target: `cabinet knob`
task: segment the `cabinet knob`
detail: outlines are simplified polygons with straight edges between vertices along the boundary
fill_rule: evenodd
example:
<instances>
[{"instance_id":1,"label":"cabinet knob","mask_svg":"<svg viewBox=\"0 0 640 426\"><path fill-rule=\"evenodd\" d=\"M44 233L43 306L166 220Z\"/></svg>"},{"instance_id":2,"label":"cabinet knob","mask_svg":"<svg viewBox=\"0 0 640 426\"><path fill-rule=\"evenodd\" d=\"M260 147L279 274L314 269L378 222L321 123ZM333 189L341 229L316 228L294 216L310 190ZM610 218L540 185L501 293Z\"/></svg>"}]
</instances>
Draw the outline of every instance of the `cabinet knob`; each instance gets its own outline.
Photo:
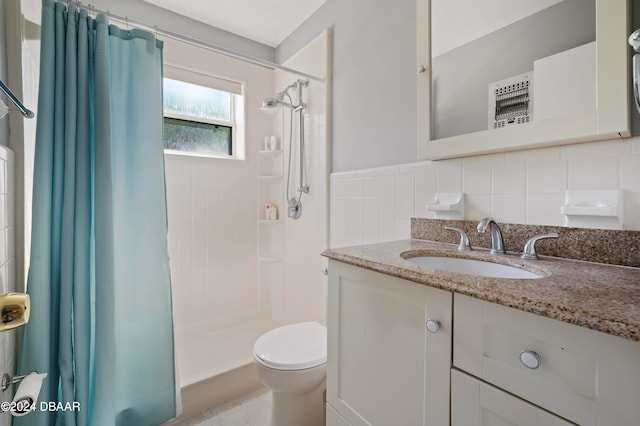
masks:
<instances>
[{"instance_id":1,"label":"cabinet knob","mask_svg":"<svg viewBox=\"0 0 640 426\"><path fill-rule=\"evenodd\" d=\"M439 330L441 326L441 324L439 320L435 320L429 319L426 322L426 327L429 332L433 333L437 333Z\"/></svg>"},{"instance_id":2,"label":"cabinet knob","mask_svg":"<svg viewBox=\"0 0 640 426\"><path fill-rule=\"evenodd\" d=\"M524 366L530 369L537 369L540 365L541 361L539 355L534 351L523 351L520 355L520 360Z\"/></svg>"}]
</instances>

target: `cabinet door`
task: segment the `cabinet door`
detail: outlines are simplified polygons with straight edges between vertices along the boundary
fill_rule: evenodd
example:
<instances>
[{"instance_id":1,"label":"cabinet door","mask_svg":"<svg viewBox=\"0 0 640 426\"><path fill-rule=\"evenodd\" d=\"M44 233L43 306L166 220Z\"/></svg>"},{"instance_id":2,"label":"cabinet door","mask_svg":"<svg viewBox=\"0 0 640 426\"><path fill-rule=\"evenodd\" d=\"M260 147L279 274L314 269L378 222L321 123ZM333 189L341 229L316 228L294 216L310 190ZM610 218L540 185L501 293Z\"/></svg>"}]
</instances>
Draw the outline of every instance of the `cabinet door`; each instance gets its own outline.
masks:
<instances>
[{"instance_id":1,"label":"cabinet door","mask_svg":"<svg viewBox=\"0 0 640 426\"><path fill-rule=\"evenodd\" d=\"M451 426L567 426L575 424L564 420L542 409L517 398L462 372L451 369Z\"/></svg>"},{"instance_id":2,"label":"cabinet door","mask_svg":"<svg viewBox=\"0 0 640 426\"><path fill-rule=\"evenodd\" d=\"M326 406L326 426L351 426L341 415L336 412L331 405L327 403Z\"/></svg>"},{"instance_id":3,"label":"cabinet door","mask_svg":"<svg viewBox=\"0 0 640 426\"><path fill-rule=\"evenodd\" d=\"M332 261L329 266L328 333L327 402L352 425L427 425L440 426L449 424L449 370L451 363L451 293L367 270ZM425 325L428 318L440 321L440 329L435 333L427 332Z\"/></svg>"}]
</instances>

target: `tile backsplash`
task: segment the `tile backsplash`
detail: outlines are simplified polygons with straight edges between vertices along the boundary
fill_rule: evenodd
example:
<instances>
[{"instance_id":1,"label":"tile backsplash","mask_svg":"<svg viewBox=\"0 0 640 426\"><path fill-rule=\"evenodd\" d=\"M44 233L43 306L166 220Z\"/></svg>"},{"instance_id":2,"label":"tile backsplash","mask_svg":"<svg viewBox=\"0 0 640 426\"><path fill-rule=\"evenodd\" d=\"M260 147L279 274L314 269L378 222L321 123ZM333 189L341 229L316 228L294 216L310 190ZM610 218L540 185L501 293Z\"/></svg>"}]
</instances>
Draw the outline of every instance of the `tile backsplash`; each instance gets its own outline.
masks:
<instances>
[{"instance_id":1,"label":"tile backsplash","mask_svg":"<svg viewBox=\"0 0 640 426\"><path fill-rule=\"evenodd\" d=\"M331 247L364 244L410 238L411 218L435 218L435 213L426 211L426 205L434 202L436 193L463 192L466 197L465 220L478 220L489 215L502 223L557 226L564 226L565 217L561 213L566 190L609 189L621 189L624 194L624 230L640 230L640 136L626 139L597 142L493 154L449 160L431 161L331 174ZM595 219L587 228L599 228Z\"/></svg>"}]
</instances>

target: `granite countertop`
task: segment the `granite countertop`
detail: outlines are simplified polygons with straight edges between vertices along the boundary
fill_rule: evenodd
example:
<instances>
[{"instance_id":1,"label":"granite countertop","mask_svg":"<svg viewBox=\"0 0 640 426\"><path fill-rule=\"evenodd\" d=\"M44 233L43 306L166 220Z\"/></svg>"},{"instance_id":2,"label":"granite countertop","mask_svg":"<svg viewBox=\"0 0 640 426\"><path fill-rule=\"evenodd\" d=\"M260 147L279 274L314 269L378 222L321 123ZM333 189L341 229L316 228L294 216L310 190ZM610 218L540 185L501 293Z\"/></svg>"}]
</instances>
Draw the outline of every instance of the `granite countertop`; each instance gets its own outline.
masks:
<instances>
[{"instance_id":1,"label":"granite countertop","mask_svg":"<svg viewBox=\"0 0 640 426\"><path fill-rule=\"evenodd\" d=\"M522 260L516 252L505 255L491 255L488 250L476 249L470 252L457 252L457 245L421 240L404 240L392 242L325 250L323 255L331 259L408 280L480 299L636 341L640 341L640 268L609 265L550 257L545 257L532 261ZM512 279L479 277L418 267L402 258L401 253L412 252L408 257L423 255L433 255L463 257L517 266L543 276L538 279Z\"/></svg>"}]
</instances>

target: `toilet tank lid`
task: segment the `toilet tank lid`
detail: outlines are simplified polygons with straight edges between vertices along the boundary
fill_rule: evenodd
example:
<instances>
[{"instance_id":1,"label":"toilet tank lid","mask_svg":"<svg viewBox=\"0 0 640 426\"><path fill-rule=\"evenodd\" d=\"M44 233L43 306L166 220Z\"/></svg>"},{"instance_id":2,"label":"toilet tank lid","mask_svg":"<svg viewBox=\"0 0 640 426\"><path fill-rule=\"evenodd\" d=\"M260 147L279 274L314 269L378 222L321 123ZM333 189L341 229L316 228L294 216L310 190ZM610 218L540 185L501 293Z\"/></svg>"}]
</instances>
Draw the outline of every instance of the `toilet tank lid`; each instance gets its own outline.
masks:
<instances>
[{"instance_id":1,"label":"toilet tank lid","mask_svg":"<svg viewBox=\"0 0 640 426\"><path fill-rule=\"evenodd\" d=\"M315 367L326 362L327 350L327 332L325 327L316 322L305 322L279 327L268 332L256 340L254 347L254 356L257 361L268 367L283 370L297 370Z\"/></svg>"}]
</instances>

